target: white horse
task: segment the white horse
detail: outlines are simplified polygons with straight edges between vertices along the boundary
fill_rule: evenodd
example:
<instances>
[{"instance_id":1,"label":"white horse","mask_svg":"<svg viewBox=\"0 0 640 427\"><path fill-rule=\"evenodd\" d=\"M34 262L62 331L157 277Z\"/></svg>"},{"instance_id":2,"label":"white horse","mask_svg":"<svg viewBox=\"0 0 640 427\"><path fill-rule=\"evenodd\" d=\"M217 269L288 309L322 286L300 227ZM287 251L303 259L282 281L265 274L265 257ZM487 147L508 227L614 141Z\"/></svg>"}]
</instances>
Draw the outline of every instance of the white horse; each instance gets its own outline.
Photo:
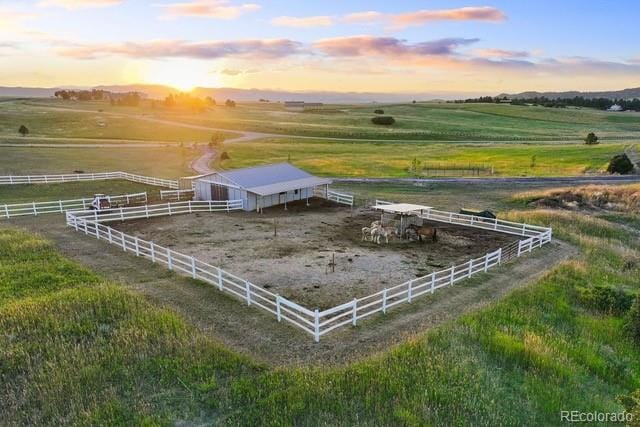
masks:
<instances>
[{"instance_id":1,"label":"white horse","mask_svg":"<svg viewBox=\"0 0 640 427\"><path fill-rule=\"evenodd\" d=\"M376 229L376 237L373 239L375 240L377 244L381 244L381 240L383 237L388 245L389 241L389 237L397 236L396 235L397 233L395 228L393 227L379 227L377 228Z\"/></svg>"},{"instance_id":2,"label":"white horse","mask_svg":"<svg viewBox=\"0 0 640 427\"><path fill-rule=\"evenodd\" d=\"M362 230L362 241L368 241L372 234L372 228L370 227L363 227Z\"/></svg>"}]
</instances>

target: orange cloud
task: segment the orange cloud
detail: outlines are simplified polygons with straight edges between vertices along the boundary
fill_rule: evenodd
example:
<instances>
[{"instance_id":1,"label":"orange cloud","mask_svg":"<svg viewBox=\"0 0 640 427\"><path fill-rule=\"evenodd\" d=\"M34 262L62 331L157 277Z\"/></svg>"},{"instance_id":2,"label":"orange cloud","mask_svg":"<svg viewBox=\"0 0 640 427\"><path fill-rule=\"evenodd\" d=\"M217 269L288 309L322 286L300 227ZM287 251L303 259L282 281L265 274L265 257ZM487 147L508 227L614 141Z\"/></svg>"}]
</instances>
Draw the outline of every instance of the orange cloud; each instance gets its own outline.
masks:
<instances>
[{"instance_id":1,"label":"orange cloud","mask_svg":"<svg viewBox=\"0 0 640 427\"><path fill-rule=\"evenodd\" d=\"M124 0L44 0L37 4L41 7L47 7L51 6L60 7L71 10L74 9L90 8L101 7L108 7L117 5L121 4Z\"/></svg>"},{"instance_id":2,"label":"orange cloud","mask_svg":"<svg viewBox=\"0 0 640 427\"><path fill-rule=\"evenodd\" d=\"M333 19L329 16L321 16L299 17L281 16L274 18L271 22L272 24L280 26L284 26L297 28L320 27L324 27L333 25Z\"/></svg>"},{"instance_id":3,"label":"orange cloud","mask_svg":"<svg viewBox=\"0 0 640 427\"><path fill-rule=\"evenodd\" d=\"M488 58L524 58L530 56L529 52L525 51L517 51L492 48L487 49L479 49L475 51L475 54L481 57Z\"/></svg>"},{"instance_id":4,"label":"orange cloud","mask_svg":"<svg viewBox=\"0 0 640 427\"><path fill-rule=\"evenodd\" d=\"M317 49L326 54L332 56L344 57L365 56L375 56L396 57L412 55L419 56L440 56L453 54L455 49L460 46L475 43L479 39L449 38L417 43L408 43L403 40L392 37L378 37L362 35L358 36L339 37L320 40L312 45Z\"/></svg>"},{"instance_id":5,"label":"orange cloud","mask_svg":"<svg viewBox=\"0 0 640 427\"><path fill-rule=\"evenodd\" d=\"M379 12L375 11L368 11L364 12L351 13L347 15L342 18L342 21L349 23L371 23L382 20L385 15Z\"/></svg>"},{"instance_id":6,"label":"orange cloud","mask_svg":"<svg viewBox=\"0 0 640 427\"><path fill-rule=\"evenodd\" d=\"M453 9L431 10L423 10L393 15L390 16L391 24L395 27L404 27L416 25L422 25L429 22L436 21L450 20L455 21L482 21L497 22L505 20L506 16L499 10L495 8L486 6L484 7L465 7Z\"/></svg>"},{"instance_id":7,"label":"orange cloud","mask_svg":"<svg viewBox=\"0 0 640 427\"><path fill-rule=\"evenodd\" d=\"M229 0L194 0L192 1L168 4L160 6L165 9L165 13L164 17L170 18L181 17L199 17L219 19L234 19L243 14L256 11L260 9L260 5L253 3L246 3L238 5L232 5Z\"/></svg>"}]
</instances>

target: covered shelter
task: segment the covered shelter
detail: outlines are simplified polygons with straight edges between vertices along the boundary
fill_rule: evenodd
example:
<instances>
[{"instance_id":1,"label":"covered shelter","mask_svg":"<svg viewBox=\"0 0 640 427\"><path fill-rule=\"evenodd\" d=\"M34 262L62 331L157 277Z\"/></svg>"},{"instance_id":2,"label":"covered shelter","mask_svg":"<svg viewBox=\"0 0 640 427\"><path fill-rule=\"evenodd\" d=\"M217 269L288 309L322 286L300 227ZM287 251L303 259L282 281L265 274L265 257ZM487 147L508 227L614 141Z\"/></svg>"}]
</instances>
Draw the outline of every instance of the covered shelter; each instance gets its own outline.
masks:
<instances>
[{"instance_id":1,"label":"covered shelter","mask_svg":"<svg viewBox=\"0 0 640 427\"><path fill-rule=\"evenodd\" d=\"M415 218L425 214L433 208L429 206L406 203L378 203L371 208L382 212L381 221L384 225L385 219L384 215L387 214L400 217L399 230L401 236L404 236L408 226L415 223Z\"/></svg>"},{"instance_id":2,"label":"covered shelter","mask_svg":"<svg viewBox=\"0 0 640 427\"><path fill-rule=\"evenodd\" d=\"M258 210L269 206L284 205L295 200L307 200L314 196L315 188L322 187L326 196L331 180L312 175L288 163L280 163L262 166L224 171L220 171L202 176L194 180L195 200L243 200L243 207L245 211Z\"/></svg>"}]
</instances>

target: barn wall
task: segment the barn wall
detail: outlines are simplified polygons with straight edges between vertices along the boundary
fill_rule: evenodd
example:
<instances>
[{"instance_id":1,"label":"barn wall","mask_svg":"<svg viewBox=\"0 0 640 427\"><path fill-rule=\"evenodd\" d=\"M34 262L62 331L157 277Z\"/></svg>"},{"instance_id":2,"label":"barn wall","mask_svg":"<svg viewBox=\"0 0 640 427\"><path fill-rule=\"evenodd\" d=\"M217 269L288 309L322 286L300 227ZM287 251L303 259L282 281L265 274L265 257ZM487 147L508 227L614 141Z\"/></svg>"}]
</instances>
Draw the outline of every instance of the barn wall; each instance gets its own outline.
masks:
<instances>
[{"instance_id":1,"label":"barn wall","mask_svg":"<svg viewBox=\"0 0 640 427\"><path fill-rule=\"evenodd\" d=\"M297 195L295 190L288 191L286 194L286 199L287 203L299 200L304 200L313 197L313 186L308 188L298 190ZM264 196L260 199L260 207L264 208L284 204L285 196L281 196L280 194L273 194L268 196ZM249 193L249 200L248 204L253 208L248 210L256 209L255 201L251 201L251 196L255 196Z\"/></svg>"}]
</instances>

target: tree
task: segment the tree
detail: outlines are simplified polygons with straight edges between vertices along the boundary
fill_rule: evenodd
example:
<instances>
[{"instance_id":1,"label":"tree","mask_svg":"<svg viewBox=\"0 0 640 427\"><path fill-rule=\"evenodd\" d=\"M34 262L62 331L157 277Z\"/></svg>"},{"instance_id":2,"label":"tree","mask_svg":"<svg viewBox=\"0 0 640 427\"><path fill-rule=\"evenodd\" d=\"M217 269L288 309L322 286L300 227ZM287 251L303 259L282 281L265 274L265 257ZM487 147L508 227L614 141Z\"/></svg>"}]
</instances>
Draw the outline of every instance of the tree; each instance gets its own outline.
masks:
<instances>
[{"instance_id":1,"label":"tree","mask_svg":"<svg viewBox=\"0 0 640 427\"><path fill-rule=\"evenodd\" d=\"M392 125L395 123L395 119L391 116L376 116L371 119L372 123L380 125Z\"/></svg>"},{"instance_id":2,"label":"tree","mask_svg":"<svg viewBox=\"0 0 640 427\"><path fill-rule=\"evenodd\" d=\"M627 174L633 171L634 167L633 163L630 160L627 155L623 153L623 154L616 155L611 159L607 168L607 172L614 174L614 173L621 174Z\"/></svg>"},{"instance_id":3,"label":"tree","mask_svg":"<svg viewBox=\"0 0 640 427\"><path fill-rule=\"evenodd\" d=\"M588 145L594 145L599 143L598 141L598 137L592 132L590 132L585 139L585 143Z\"/></svg>"},{"instance_id":4,"label":"tree","mask_svg":"<svg viewBox=\"0 0 640 427\"><path fill-rule=\"evenodd\" d=\"M29 133L29 129L24 125L21 125L18 131L23 137L27 135Z\"/></svg>"},{"instance_id":5,"label":"tree","mask_svg":"<svg viewBox=\"0 0 640 427\"><path fill-rule=\"evenodd\" d=\"M220 160L222 161L230 159L230 157L226 151L223 151L220 156Z\"/></svg>"},{"instance_id":6,"label":"tree","mask_svg":"<svg viewBox=\"0 0 640 427\"><path fill-rule=\"evenodd\" d=\"M640 295L635 297L635 301L633 305L629 311L626 317L625 329L634 341L640 344Z\"/></svg>"},{"instance_id":7,"label":"tree","mask_svg":"<svg viewBox=\"0 0 640 427\"><path fill-rule=\"evenodd\" d=\"M374 109L374 114L384 114L384 111L381 109L376 109L375 111Z\"/></svg>"},{"instance_id":8,"label":"tree","mask_svg":"<svg viewBox=\"0 0 640 427\"><path fill-rule=\"evenodd\" d=\"M236 102L230 99L227 99L225 102L225 106L230 107L236 107Z\"/></svg>"}]
</instances>

